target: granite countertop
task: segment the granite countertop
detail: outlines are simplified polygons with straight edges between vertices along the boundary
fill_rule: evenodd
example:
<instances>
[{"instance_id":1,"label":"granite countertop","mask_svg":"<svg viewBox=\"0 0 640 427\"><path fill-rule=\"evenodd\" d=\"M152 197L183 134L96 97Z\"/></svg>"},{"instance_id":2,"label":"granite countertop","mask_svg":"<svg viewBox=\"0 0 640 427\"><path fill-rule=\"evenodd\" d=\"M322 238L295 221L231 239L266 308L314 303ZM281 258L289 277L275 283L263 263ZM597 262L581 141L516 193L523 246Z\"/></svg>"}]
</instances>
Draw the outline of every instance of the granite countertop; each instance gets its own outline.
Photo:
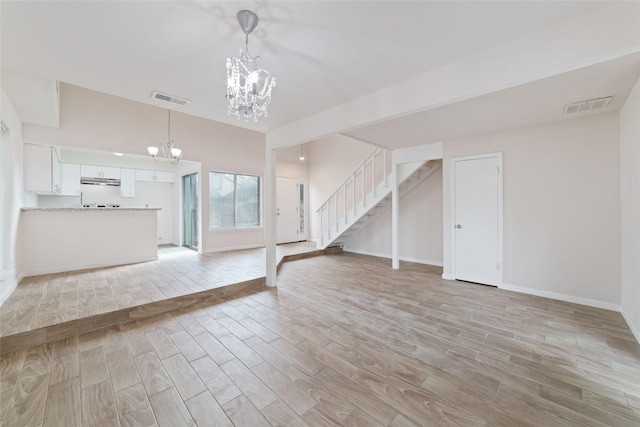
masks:
<instances>
[{"instance_id":1,"label":"granite countertop","mask_svg":"<svg viewBox=\"0 0 640 427\"><path fill-rule=\"evenodd\" d=\"M139 208L122 207L116 208L105 207L103 208L94 207L90 207L86 208L82 207L72 207L50 208L26 207L19 209L24 212L31 211L140 211L161 210L161 208L152 208L154 207L146 208L143 207Z\"/></svg>"}]
</instances>

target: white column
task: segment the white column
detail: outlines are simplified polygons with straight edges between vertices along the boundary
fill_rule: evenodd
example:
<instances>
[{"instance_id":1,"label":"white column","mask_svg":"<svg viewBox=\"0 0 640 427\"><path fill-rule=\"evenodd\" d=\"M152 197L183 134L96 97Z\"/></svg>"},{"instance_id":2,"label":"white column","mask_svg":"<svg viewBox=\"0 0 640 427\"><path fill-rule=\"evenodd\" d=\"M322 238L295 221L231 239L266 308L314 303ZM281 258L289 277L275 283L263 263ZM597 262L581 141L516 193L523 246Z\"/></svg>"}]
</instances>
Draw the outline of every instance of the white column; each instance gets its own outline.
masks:
<instances>
[{"instance_id":1,"label":"white column","mask_svg":"<svg viewBox=\"0 0 640 427\"><path fill-rule=\"evenodd\" d=\"M392 168L392 240L392 269L399 269L399 189L398 168L397 164L393 161Z\"/></svg>"},{"instance_id":2,"label":"white column","mask_svg":"<svg viewBox=\"0 0 640 427\"><path fill-rule=\"evenodd\" d=\"M276 240L277 222L275 201L276 193L276 161L277 155L275 149L266 147L266 158L264 188L264 220L265 234L266 256L266 286L276 286L277 265L276 246Z\"/></svg>"}]
</instances>

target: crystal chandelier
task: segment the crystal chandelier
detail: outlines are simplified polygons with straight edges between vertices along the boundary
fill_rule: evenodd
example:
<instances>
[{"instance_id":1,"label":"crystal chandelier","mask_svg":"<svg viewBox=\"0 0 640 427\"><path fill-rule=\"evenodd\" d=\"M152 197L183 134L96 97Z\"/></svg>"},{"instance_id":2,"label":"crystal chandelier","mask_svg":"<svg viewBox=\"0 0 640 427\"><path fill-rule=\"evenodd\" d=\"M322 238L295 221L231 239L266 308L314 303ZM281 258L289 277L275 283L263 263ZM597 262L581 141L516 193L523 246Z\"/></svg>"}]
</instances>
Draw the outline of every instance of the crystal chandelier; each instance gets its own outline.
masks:
<instances>
[{"instance_id":1,"label":"crystal chandelier","mask_svg":"<svg viewBox=\"0 0 640 427\"><path fill-rule=\"evenodd\" d=\"M245 49L240 51L240 56L227 58L227 90L226 95L228 102L228 115L235 115L237 119L244 118L246 123L251 118L255 123L260 116L268 117L267 108L271 100L271 92L275 84L275 80L270 73L259 66L259 57L252 57L248 50L248 37L258 24L258 17L254 12L247 10L240 10L237 14L237 19L245 35Z\"/></svg>"},{"instance_id":2,"label":"crystal chandelier","mask_svg":"<svg viewBox=\"0 0 640 427\"><path fill-rule=\"evenodd\" d=\"M158 146L148 146L147 148L148 154L152 156L154 160L163 161L169 161L174 164L180 161L182 157L182 150L176 147L175 146L174 142L171 138L171 129L170 124L171 118L171 110L168 110L168 130L167 139L161 139ZM162 155L158 156L161 151Z\"/></svg>"}]
</instances>

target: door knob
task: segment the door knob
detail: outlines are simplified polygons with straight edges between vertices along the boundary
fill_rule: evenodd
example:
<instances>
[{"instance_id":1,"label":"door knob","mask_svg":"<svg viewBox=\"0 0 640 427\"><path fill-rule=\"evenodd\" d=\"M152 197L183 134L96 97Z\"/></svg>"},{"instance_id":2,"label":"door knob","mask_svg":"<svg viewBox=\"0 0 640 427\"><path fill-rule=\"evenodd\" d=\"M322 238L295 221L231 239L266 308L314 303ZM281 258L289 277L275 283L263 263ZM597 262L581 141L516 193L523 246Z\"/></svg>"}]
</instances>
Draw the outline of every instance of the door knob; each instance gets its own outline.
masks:
<instances>
[{"instance_id":1,"label":"door knob","mask_svg":"<svg viewBox=\"0 0 640 427\"><path fill-rule=\"evenodd\" d=\"M462 225L461 224L457 224L456 227L457 229L461 229L462 227Z\"/></svg>"}]
</instances>

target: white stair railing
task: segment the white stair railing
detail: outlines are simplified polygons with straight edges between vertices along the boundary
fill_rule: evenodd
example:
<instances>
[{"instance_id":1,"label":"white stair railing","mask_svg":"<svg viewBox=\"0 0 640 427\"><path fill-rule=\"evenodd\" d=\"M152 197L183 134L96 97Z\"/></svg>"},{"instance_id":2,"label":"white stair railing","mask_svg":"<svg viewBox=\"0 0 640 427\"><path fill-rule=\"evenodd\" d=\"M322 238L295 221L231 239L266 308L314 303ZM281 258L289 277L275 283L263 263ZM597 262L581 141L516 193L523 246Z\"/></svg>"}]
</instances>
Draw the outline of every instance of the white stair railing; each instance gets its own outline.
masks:
<instances>
[{"instance_id":1,"label":"white stair railing","mask_svg":"<svg viewBox=\"0 0 640 427\"><path fill-rule=\"evenodd\" d=\"M322 248L335 235L360 213L368 209L370 203L374 203L379 187L387 188L390 171L391 152L383 149L377 148L349 175L328 198L317 211L320 216L320 240L319 244Z\"/></svg>"}]
</instances>

